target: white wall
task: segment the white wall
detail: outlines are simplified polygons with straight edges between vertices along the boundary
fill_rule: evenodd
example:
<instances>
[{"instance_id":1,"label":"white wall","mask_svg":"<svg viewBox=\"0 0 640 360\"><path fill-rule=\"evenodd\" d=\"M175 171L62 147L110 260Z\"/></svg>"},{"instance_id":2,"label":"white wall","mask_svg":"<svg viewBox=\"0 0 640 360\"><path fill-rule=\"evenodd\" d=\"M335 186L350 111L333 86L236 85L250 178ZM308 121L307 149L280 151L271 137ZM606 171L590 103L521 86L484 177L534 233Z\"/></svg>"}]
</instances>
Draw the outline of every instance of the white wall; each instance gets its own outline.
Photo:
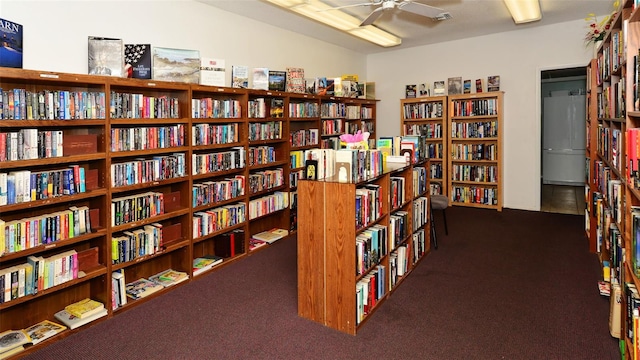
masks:
<instances>
[{"instance_id":1,"label":"white wall","mask_svg":"<svg viewBox=\"0 0 640 360\"><path fill-rule=\"evenodd\" d=\"M376 95L381 101L378 106L378 135L399 135L399 100L404 96L404 85L461 76L465 79L485 78L490 75L501 75L501 89L505 91L504 161L504 207L539 211L540 173L540 70L586 65L592 53L582 42L586 26L583 20L456 41L365 56L356 52L236 15L194 1L52 1L0 0L0 16L24 25L24 68L75 73L87 73L87 36L121 37L127 43L150 43L154 46L197 49L203 57L224 58L227 65L227 83L230 83L230 66L237 65L283 69L288 66L304 67L306 77L358 74L364 79L376 82Z\"/></svg>"},{"instance_id":2,"label":"white wall","mask_svg":"<svg viewBox=\"0 0 640 360\"><path fill-rule=\"evenodd\" d=\"M326 76L335 77L345 74L366 74L366 57L362 54L243 17L191 0L157 1L52 1L0 0L0 17L24 25L24 51L23 68L30 69L87 74L87 36L96 36L120 38L126 43L149 43L153 46L199 50L202 57L220 58L226 60L227 74L227 84L231 83L230 70L232 65L245 65L250 67L266 67L276 70L284 70L287 66L304 67L306 77Z\"/></svg>"},{"instance_id":3,"label":"white wall","mask_svg":"<svg viewBox=\"0 0 640 360\"><path fill-rule=\"evenodd\" d=\"M371 55L367 59L367 80L376 82L376 97L382 100L378 106L377 133L398 135L400 131L399 100L404 97L405 85L436 81L458 76L472 80L475 88L475 79L482 78L492 75L501 75L501 88L505 93L503 138L504 142L503 158L504 194L503 203L505 207L529 210L539 210L540 186L541 171L540 166L541 147L540 142L541 117L540 110L540 72L544 70L587 65L593 53L591 48L586 48L583 39L586 29L584 19L570 22L467 39Z\"/></svg>"}]
</instances>

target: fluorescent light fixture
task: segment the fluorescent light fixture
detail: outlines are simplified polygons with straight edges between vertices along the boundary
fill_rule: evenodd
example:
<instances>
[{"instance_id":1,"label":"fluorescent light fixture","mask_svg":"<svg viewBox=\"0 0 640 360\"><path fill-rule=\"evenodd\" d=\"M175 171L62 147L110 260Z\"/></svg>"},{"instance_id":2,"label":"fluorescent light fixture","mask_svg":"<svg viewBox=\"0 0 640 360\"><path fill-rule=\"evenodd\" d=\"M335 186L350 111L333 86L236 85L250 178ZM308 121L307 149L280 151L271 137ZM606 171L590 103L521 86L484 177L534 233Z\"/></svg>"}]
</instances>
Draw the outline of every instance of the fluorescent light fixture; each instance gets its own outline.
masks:
<instances>
[{"instance_id":1,"label":"fluorescent light fixture","mask_svg":"<svg viewBox=\"0 0 640 360\"><path fill-rule=\"evenodd\" d=\"M515 23L518 24L531 22L540 20L542 16L539 3L539 0L504 0L504 2L512 16Z\"/></svg>"},{"instance_id":2,"label":"fluorescent light fixture","mask_svg":"<svg viewBox=\"0 0 640 360\"><path fill-rule=\"evenodd\" d=\"M327 25L355 36L383 47L389 47L396 46L401 44L401 39L372 25L360 27L361 20L342 11L331 7L323 2L316 0L265 0L271 3Z\"/></svg>"}]
</instances>

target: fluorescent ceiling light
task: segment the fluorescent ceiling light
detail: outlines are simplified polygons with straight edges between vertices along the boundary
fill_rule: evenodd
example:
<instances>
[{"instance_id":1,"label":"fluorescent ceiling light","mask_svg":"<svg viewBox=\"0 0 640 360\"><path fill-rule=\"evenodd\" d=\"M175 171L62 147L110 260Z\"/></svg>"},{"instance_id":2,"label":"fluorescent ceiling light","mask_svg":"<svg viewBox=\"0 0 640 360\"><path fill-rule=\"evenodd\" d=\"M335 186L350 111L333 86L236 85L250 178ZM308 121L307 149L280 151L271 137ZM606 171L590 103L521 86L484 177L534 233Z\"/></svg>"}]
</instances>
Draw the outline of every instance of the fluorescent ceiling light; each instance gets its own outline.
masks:
<instances>
[{"instance_id":1,"label":"fluorescent ceiling light","mask_svg":"<svg viewBox=\"0 0 640 360\"><path fill-rule=\"evenodd\" d=\"M531 22L540 20L542 16L539 3L539 0L504 0L504 2L512 16L515 23L518 24Z\"/></svg>"},{"instance_id":2,"label":"fluorescent ceiling light","mask_svg":"<svg viewBox=\"0 0 640 360\"><path fill-rule=\"evenodd\" d=\"M401 44L400 38L372 25L360 27L361 20L340 10L334 9L326 4L317 0L265 0L281 7L330 26L381 46L386 47L396 46Z\"/></svg>"}]
</instances>

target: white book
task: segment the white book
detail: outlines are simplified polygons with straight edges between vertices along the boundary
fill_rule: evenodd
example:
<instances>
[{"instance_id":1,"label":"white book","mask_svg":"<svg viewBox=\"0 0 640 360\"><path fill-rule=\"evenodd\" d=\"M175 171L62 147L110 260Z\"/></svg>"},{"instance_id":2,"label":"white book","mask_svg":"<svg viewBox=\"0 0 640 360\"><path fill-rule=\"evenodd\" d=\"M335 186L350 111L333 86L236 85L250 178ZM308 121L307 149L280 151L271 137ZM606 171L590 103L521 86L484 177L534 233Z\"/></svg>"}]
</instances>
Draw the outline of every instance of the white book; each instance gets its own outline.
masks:
<instances>
[{"instance_id":1,"label":"white book","mask_svg":"<svg viewBox=\"0 0 640 360\"><path fill-rule=\"evenodd\" d=\"M253 71L252 84L252 88L255 89L268 90L269 80L269 69L264 67L254 68Z\"/></svg>"},{"instance_id":2,"label":"white book","mask_svg":"<svg viewBox=\"0 0 640 360\"><path fill-rule=\"evenodd\" d=\"M201 58L200 73L200 85L221 86L225 86L226 76L225 60L221 59L213 58L205 58Z\"/></svg>"},{"instance_id":3,"label":"white book","mask_svg":"<svg viewBox=\"0 0 640 360\"><path fill-rule=\"evenodd\" d=\"M72 315L65 310L64 309L54 314L54 317L60 321L70 329L74 329L91 322L102 317L106 316L108 312L107 308L103 308L101 311L91 316L84 318L79 318Z\"/></svg>"},{"instance_id":4,"label":"white book","mask_svg":"<svg viewBox=\"0 0 640 360\"><path fill-rule=\"evenodd\" d=\"M7 173L0 173L0 206L3 205L7 205L8 200L7 197Z\"/></svg>"}]
</instances>

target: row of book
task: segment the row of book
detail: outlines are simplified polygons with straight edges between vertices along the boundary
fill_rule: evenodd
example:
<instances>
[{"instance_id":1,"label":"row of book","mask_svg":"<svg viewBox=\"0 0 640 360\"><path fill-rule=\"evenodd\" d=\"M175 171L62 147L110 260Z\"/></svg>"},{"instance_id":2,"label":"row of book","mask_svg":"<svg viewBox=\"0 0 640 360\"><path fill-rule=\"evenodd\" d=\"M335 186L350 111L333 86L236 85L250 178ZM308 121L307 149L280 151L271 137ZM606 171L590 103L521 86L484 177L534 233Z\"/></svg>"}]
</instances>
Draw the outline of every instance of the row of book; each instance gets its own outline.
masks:
<instances>
[{"instance_id":1,"label":"row of book","mask_svg":"<svg viewBox=\"0 0 640 360\"><path fill-rule=\"evenodd\" d=\"M272 118L280 118L284 117L284 100L277 98L272 98L268 101L263 98L258 98L254 99L250 99L248 103L248 118L263 119L267 118L267 114Z\"/></svg>"},{"instance_id":2,"label":"row of book","mask_svg":"<svg viewBox=\"0 0 640 360\"><path fill-rule=\"evenodd\" d=\"M451 174L452 180L457 181L491 182L495 183L498 182L498 170L496 165L479 165L457 164L452 164ZM440 172L440 176L436 176L436 178L442 178L442 174Z\"/></svg>"},{"instance_id":3,"label":"row of book","mask_svg":"<svg viewBox=\"0 0 640 360\"><path fill-rule=\"evenodd\" d=\"M415 124L407 123L403 127L404 134L409 135L417 135L424 136L431 139L439 139L443 138L442 124L437 123L419 124Z\"/></svg>"},{"instance_id":4,"label":"row of book","mask_svg":"<svg viewBox=\"0 0 640 360\"><path fill-rule=\"evenodd\" d=\"M426 193L427 189L427 172L425 168L417 166L412 168L413 174L412 178L413 184L413 195L414 197L422 195Z\"/></svg>"},{"instance_id":5,"label":"row of book","mask_svg":"<svg viewBox=\"0 0 640 360\"><path fill-rule=\"evenodd\" d=\"M270 214L271 213L288 208L289 206L289 193L277 191L275 193L252 200L249 203L249 219L253 219Z\"/></svg>"},{"instance_id":6,"label":"row of book","mask_svg":"<svg viewBox=\"0 0 640 360\"><path fill-rule=\"evenodd\" d=\"M289 105L289 114L288 112L290 118L301 118L320 117L320 105L316 102L290 102Z\"/></svg>"},{"instance_id":7,"label":"row of book","mask_svg":"<svg viewBox=\"0 0 640 360\"><path fill-rule=\"evenodd\" d=\"M404 210L399 210L390 215L389 220L389 248L392 249L398 246L405 240L409 233L409 228L410 224L409 213Z\"/></svg>"},{"instance_id":8,"label":"row of book","mask_svg":"<svg viewBox=\"0 0 640 360\"><path fill-rule=\"evenodd\" d=\"M245 179L244 175L236 175L233 177L215 181L208 181L193 184L192 189L193 196L192 197L193 202L191 206L196 207L211 204L232 199L244 195Z\"/></svg>"},{"instance_id":9,"label":"row of book","mask_svg":"<svg viewBox=\"0 0 640 360\"><path fill-rule=\"evenodd\" d=\"M390 254L389 259L389 265L390 269L389 278L389 291L391 291L400 280L408 271L410 262L411 250L406 243L400 245Z\"/></svg>"},{"instance_id":10,"label":"row of book","mask_svg":"<svg viewBox=\"0 0 640 360\"><path fill-rule=\"evenodd\" d=\"M282 139L283 130L283 126L282 121L270 121L272 122L267 122L249 123L248 128L249 133L248 137L249 141L268 140L275 140Z\"/></svg>"},{"instance_id":11,"label":"row of book","mask_svg":"<svg viewBox=\"0 0 640 360\"><path fill-rule=\"evenodd\" d=\"M453 116L492 116L498 114L498 99L476 99L472 100L457 100L453 101L451 105L452 107L451 111Z\"/></svg>"},{"instance_id":12,"label":"row of book","mask_svg":"<svg viewBox=\"0 0 640 360\"><path fill-rule=\"evenodd\" d=\"M467 139L490 138L494 138L498 137L498 121L474 122L471 123L467 122L459 122L453 121L451 124L451 137L455 139Z\"/></svg>"},{"instance_id":13,"label":"row of book","mask_svg":"<svg viewBox=\"0 0 640 360\"><path fill-rule=\"evenodd\" d=\"M278 187L284 185L284 172L282 168L276 168L278 169L266 170L250 174L249 177L248 188L250 194L255 194L259 192Z\"/></svg>"},{"instance_id":14,"label":"row of book","mask_svg":"<svg viewBox=\"0 0 640 360\"><path fill-rule=\"evenodd\" d=\"M222 124L209 124L205 123L203 124L196 124L192 126L192 144L196 146L207 145L229 144L238 142L239 136L239 127L238 123Z\"/></svg>"},{"instance_id":15,"label":"row of book","mask_svg":"<svg viewBox=\"0 0 640 360\"><path fill-rule=\"evenodd\" d=\"M425 145L426 156L427 158L432 159L443 159L443 155L444 155L443 149L444 147L442 143L429 143Z\"/></svg>"},{"instance_id":16,"label":"row of book","mask_svg":"<svg viewBox=\"0 0 640 360\"><path fill-rule=\"evenodd\" d=\"M143 193L115 198L111 199L111 226L117 226L142 220L157 216L165 213L165 194L161 192L147 192Z\"/></svg>"},{"instance_id":17,"label":"row of book","mask_svg":"<svg viewBox=\"0 0 640 360\"><path fill-rule=\"evenodd\" d=\"M52 255L48 257L36 256L29 256L26 263L13 266L0 270L0 303L5 303L30 295L34 295L40 292L78 278L78 253L74 250L69 250L64 252Z\"/></svg>"},{"instance_id":18,"label":"row of book","mask_svg":"<svg viewBox=\"0 0 640 360\"><path fill-rule=\"evenodd\" d=\"M403 205L406 201L405 196L405 178L400 176L391 176L390 179L390 203L391 209L395 209Z\"/></svg>"},{"instance_id":19,"label":"row of book","mask_svg":"<svg viewBox=\"0 0 640 360\"><path fill-rule=\"evenodd\" d=\"M367 226L382 216L382 191L380 185L374 184L366 184L365 186L359 187L355 190L355 226L357 230Z\"/></svg>"},{"instance_id":20,"label":"row of book","mask_svg":"<svg viewBox=\"0 0 640 360\"><path fill-rule=\"evenodd\" d=\"M130 151L167 148L185 146L185 128L184 124L175 124L177 125L166 126L144 127L111 128L110 145L110 151L114 152L121 151Z\"/></svg>"},{"instance_id":21,"label":"row of book","mask_svg":"<svg viewBox=\"0 0 640 360\"><path fill-rule=\"evenodd\" d=\"M489 205L497 205L498 199L498 192L496 188L485 187L481 186L465 186L453 185L451 191L451 201L454 202L469 203Z\"/></svg>"},{"instance_id":22,"label":"row of book","mask_svg":"<svg viewBox=\"0 0 640 360\"><path fill-rule=\"evenodd\" d=\"M237 203L203 211L194 212L192 220L193 224L193 238L196 239L244 222L247 220L246 207L245 203Z\"/></svg>"},{"instance_id":23,"label":"row of book","mask_svg":"<svg viewBox=\"0 0 640 360\"><path fill-rule=\"evenodd\" d=\"M247 154L248 156L248 162L249 166L261 164L268 164L276 161L276 149L272 146L260 146L258 147L249 147Z\"/></svg>"},{"instance_id":24,"label":"row of book","mask_svg":"<svg viewBox=\"0 0 640 360\"><path fill-rule=\"evenodd\" d=\"M429 169L430 179L444 179L443 164L439 163L431 163Z\"/></svg>"},{"instance_id":25,"label":"row of book","mask_svg":"<svg viewBox=\"0 0 640 360\"><path fill-rule=\"evenodd\" d=\"M339 135L343 133L344 133L344 123L342 119L328 119L322 121L322 134L325 135Z\"/></svg>"},{"instance_id":26,"label":"row of book","mask_svg":"<svg viewBox=\"0 0 640 360\"><path fill-rule=\"evenodd\" d=\"M111 255L112 264L118 264L128 262L140 257L157 253L163 248L163 226L159 223L146 225L142 228L126 231L119 235L112 236L111 243L112 248Z\"/></svg>"},{"instance_id":27,"label":"row of book","mask_svg":"<svg viewBox=\"0 0 640 360\"><path fill-rule=\"evenodd\" d=\"M374 224L357 235L355 241L356 265L356 276L366 273L371 267L377 265L382 257L386 255L388 250L388 245L387 227L380 224Z\"/></svg>"},{"instance_id":28,"label":"row of book","mask_svg":"<svg viewBox=\"0 0 640 360\"><path fill-rule=\"evenodd\" d=\"M102 119L106 118L105 105L106 100L104 92L70 91L50 90L32 91L17 88L4 90L0 87L0 119L5 120L47 120Z\"/></svg>"},{"instance_id":29,"label":"row of book","mask_svg":"<svg viewBox=\"0 0 640 360\"><path fill-rule=\"evenodd\" d=\"M0 205L14 204L46 199L60 196L86 192L86 187L85 168L78 165L72 165L67 168L44 171L36 171L24 170L14 171L7 173L0 173Z\"/></svg>"},{"instance_id":30,"label":"row of book","mask_svg":"<svg viewBox=\"0 0 640 360\"><path fill-rule=\"evenodd\" d=\"M64 137L62 130L42 130L25 128L14 132L0 132L0 161L10 161L51 158L63 156L64 148L63 149Z\"/></svg>"},{"instance_id":31,"label":"row of book","mask_svg":"<svg viewBox=\"0 0 640 360\"><path fill-rule=\"evenodd\" d=\"M186 176L186 172L185 153L174 153L170 155L161 155L148 159L137 159L130 161L118 163L112 163L110 167L111 179L111 187L120 187L153 182Z\"/></svg>"},{"instance_id":32,"label":"row of book","mask_svg":"<svg viewBox=\"0 0 640 360\"><path fill-rule=\"evenodd\" d=\"M163 118L167 119L172 118L180 118L180 106L178 98L163 96L156 97L152 96L147 96L143 94L123 93L112 91L110 95L110 118L125 118L129 119L142 118Z\"/></svg>"},{"instance_id":33,"label":"row of book","mask_svg":"<svg viewBox=\"0 0 640 360\"><path fill-rule=\"evenodd\" d=\"M192 108L192 118L229 118L229 119L242 117L241 106L240 100L230 99L198 98L200 99L192 99L191 110Z\"/></svg>"},{"instance_id":34,"label":"row of book","mask_svg":"<svg viewBox=\"0 0 640 360\"><path fill-rule=\"evenodd\" d=\"M289 142L292 147L311 146L318 145L319 139L319 130L314 128L315 129L302 129L290 132L289 137Z\"/></svg>"},{"instance_id":35,"label":"row of book","mask_svg":"<svg viewBox=\"0 0 640 360\"><path fill-rule=\"evenodd\" d=\"M498 144L452 144L451 149L451 160L486 160L497 161L498 157Z\"/></svg>"},{"instance_id":36,"label":"row of book","mask_svg":"<svg viewBox=\"0 0 640 360\"><path fill-rule=\"evenodd\" d=\"M7 253L13 253L36 247L37 246L49 244L72 238L91 232L91 222L90 211L87 206L73 207L66 210L13 220L4 220L0 219L0 255Z\"/></svg>"},{"instance_id":37,"label":"row of book","mask_svg":"<svg viewBox=\"0 0 640 360\"><path fill-rule=\"evenodd\" d=\"M421 196L423 197L416 198L413 203L413 231L415 232L426 224L427 224L429 217L429 206L428 201L429 201L427 197Z\"/></svg>"},{"instance_id":38,"label":"row of book","mask_svg":"<svg viewBox=\"0 0 640 360\"><path fill-rule=\"evenodd\" d=\"M407 103L403 105L403 119L413 119L415 120L433 118L439 118L443 117L443 107L442 102L422 102L418 103Z\"/></svg>"},{"instance_id":39,"label":"row of book","mask_svg":"<svg viewBox=\"0 0 640 360\"><path fill-rule=\"evenodd\" d=\"M202 154L192 154L192 174L194 175L205 174L236 169L240 169L245 167L245 155L246 149L243 147L232 147L231 149L224 151Z\"/></svg>"},{"instance_id":40,"label":"row of book","mask_svg":"<svg viewBox=\"0 0 640 360\"><path fill-rule=\"evenodd\" d=\"M356 283L356 302L356 325L361 323L365 318L369 314L384 295L385 293L385 287L386 267L380 264Z\"/></svg>"}]
</instances>

